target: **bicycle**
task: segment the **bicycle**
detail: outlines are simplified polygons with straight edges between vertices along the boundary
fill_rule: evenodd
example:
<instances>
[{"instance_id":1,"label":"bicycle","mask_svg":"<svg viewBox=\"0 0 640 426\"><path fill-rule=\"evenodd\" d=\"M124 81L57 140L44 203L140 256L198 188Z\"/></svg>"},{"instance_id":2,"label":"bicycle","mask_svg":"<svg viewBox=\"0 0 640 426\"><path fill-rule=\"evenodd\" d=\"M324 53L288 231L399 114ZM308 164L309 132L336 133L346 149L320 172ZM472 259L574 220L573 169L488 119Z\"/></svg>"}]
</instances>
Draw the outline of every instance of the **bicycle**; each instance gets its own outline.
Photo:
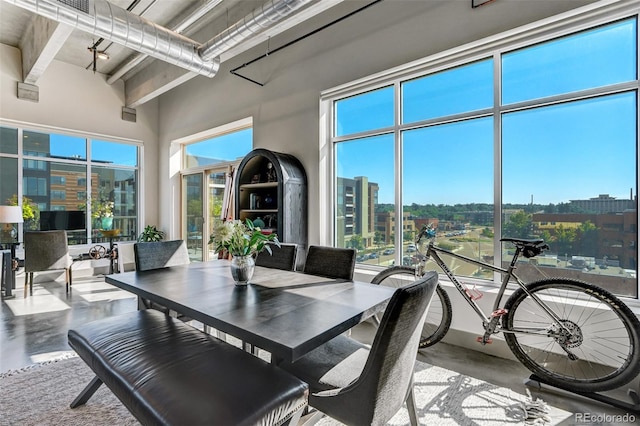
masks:
<instances>
[{"instance_id":1,"label":"bicycle","mask_svg":"<svg viewBox=\"0 0 640 426\"><path fill-rule=\"evenodd\" d=\"M576 392L597 392L616 388L633 380L640 371L640 321L624 303L608 291L586 282L567 278L547 278L525 283L515 273L518 257L533 258L549 248L542 239L501 238L502 242L514 243L515 251L509 266L505 268L449 251L435 245L436 231L425 225L417 236L414 257L417 261L416 267L396 266L386 269L374 277L372 283L395 287L401 286L425 274L427 262L431 259L439 266L465 300L482 320L484 334L476 339L482 344L491 343L493 334L502 333L510 350L523 365L549 384ZM487 315L475 300L481 298L481 293L462 284L441 258L440 253L501 274L503 278L494 301L492 312ZM452 308L448 294L439 283L422 330L420 348L426 348L440 341L446 334L451 324ZM500 304L511 281L518 286L504 304Z\"/></svg>"}]
</instances>

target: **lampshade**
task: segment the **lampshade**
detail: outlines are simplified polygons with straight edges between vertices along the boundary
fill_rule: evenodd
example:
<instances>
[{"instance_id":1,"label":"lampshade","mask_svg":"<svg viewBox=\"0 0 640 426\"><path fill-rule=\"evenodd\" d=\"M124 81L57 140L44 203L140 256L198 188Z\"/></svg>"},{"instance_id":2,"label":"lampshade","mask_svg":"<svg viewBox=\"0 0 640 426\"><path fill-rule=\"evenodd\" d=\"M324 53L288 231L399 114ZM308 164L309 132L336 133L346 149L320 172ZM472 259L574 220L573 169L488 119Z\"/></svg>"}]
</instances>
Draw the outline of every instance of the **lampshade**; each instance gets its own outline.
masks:
<instances>
[{"instance_id":1,"label":"lampshade","mask_svg":"<svg viewBox=\"0 0 640 426\"><path fill-rule=\"evenodd\" d=\"M23 223L22 208L19 206L8 206L0 205L0 223Z\"/></svg>"}]
</instances>

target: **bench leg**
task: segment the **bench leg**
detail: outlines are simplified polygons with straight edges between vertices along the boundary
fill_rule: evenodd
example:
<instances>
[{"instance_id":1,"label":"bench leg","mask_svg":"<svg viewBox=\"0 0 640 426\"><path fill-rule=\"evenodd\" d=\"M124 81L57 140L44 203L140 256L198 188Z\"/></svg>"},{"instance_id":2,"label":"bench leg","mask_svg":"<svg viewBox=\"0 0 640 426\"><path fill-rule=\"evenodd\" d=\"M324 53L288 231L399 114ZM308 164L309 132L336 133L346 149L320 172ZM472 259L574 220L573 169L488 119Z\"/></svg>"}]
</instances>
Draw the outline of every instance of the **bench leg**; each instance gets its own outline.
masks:
<instances>
[{"instance_id":1,"label":"bench leg","mask_svg":"<svg viewBox=\"0 0 640 426\"><path fill-rule=\"evenodd\" d=\"M72 409L77 407L81 405L84 405L103 383L96 375L91 381L75 399L70 405Z\"/></svg>"}]
</instances>

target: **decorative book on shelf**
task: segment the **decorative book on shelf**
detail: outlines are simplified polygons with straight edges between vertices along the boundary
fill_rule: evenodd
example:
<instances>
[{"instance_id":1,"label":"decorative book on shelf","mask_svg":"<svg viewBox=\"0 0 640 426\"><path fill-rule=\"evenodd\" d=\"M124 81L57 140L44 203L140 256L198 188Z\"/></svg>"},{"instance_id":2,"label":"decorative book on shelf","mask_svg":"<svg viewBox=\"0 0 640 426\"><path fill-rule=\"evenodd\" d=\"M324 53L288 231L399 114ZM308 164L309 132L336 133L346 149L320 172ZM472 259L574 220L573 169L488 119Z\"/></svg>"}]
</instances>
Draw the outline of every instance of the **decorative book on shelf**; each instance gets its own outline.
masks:
<instances>
[{"instance_id":1,"label":"decorative book on shelf","mask_svg":"<svg viewBox=\"0 0 640 426\"><path fill-rule=\"evenodd\" d=\"M307 245L307 189L306 174L299 160L290 154L280 153L264 149L254 149L243 158L236 173L235 191L236 203L236 218L242 220L248 218L255 222L266 232L276 232L280 241L290 243L298 243L303 249Z\"/></svg>"}]
</instances>

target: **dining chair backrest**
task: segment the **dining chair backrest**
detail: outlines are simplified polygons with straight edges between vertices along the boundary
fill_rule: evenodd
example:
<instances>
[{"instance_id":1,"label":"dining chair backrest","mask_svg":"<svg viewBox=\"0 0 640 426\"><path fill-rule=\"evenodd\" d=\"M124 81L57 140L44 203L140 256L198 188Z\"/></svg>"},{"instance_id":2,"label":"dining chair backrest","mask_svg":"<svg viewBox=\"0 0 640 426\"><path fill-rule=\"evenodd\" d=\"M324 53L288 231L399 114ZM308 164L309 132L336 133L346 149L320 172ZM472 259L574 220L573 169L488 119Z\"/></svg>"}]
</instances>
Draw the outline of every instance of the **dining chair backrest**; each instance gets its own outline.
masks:
<instances>
[{"instance_id":1,"label":"dining chair backrest","mask_svg":"<svg viewBox=\"0 0 640 426\"><path fill-rule=\"evenodd\" d=\"M400 288L396 291L387 306L376 334L364 367L359 377L353 382L332 395L310 399L311 405L330 416L349 424L386 424L403 405L413 385L413 374L420 337L428 308L438 283L438 274L434 271L430 271L417 281Z\"/></svg>"},{"instance_id":2,"label":"dining chair backrest","mask_svg":"<svg viewBox=\"0 0 640 426\"><path fill-rule=\"evenodd\" d=\"M149 242L134 243L134 254L136 271L144 271L174 266L182 265L190 263L188 251L184 240L170 240L172 241Z\"/></svg>"},{"instance_id":3,"label":"dining chair backrest","mask_svg":"<svg viewBox=\"0 0 640 426\"><path fill-rule=\"evenodd\" d=\"M311 245L308 250L306 258L303 272L309 274L322 276L332 278L352 280L354 273L356 261L356 250L349 248L341 248Z\"/></svg>"},{"instance_id":4,"label":"dining chair backrest","mask_svg":"<svg viewBox=\"0 0 640 426\"><path fill-rule=\"evenodd\" d=\"M277 245L270 243L271 255L266 249L259 253L258 254L255 262L257 266L293 271L295 268L297 257L298 245L294 243L281 243L279 248Z\"/></svg>"},{"instance_id":5,"label":"dining chair backrest","mask_svg":"<svg viewBox=\"0 0 640 426\"><path fill-rule=\"evenodd\" d=\"M67 234L65 230L53 230L51 231L29 231L24 233L24 238L25 258L24 267L26 273L50 270L59 270L71 268L72 260L69 253L67 238Z\"/></svg>"}]
</instances>

